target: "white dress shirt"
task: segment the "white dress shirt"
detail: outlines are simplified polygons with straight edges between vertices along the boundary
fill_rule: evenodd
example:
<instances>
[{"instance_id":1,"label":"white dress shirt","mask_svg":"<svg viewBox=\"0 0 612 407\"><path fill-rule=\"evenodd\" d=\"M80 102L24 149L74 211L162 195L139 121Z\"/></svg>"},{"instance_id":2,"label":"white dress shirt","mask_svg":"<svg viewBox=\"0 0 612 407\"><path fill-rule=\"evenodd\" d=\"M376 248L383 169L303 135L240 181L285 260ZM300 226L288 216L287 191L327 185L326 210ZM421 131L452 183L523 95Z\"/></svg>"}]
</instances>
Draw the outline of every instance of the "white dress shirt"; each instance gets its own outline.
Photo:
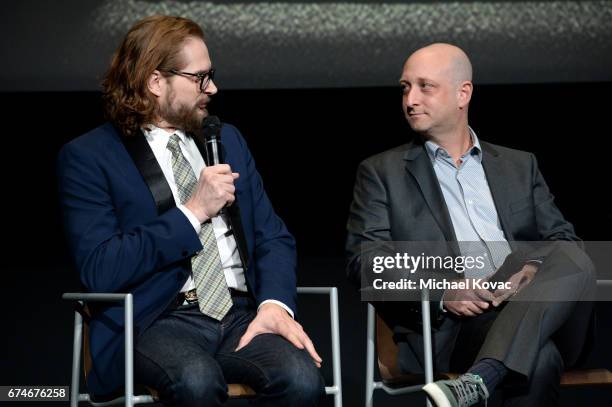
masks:
<instances>
[{"instance_id":1,"label":"white dress shirt","mask_svg":"<svg viewBox=\"0 0 612 407\"><path fill-rule=\"evenodd\" d=\"M173 134L177 134L180 138L179 145L183 154L194 171L194 175L198 180L202 170L206 165L193 139L180 130L170 133L165 130L150 124L142 128L142 129L158 163L172 192L177 208L183 212L193 226L196 233L200 233L201 227L198 219L188 208L181 204L172 168L172 153L167 148L169 137ZM220 256L221 265L225 278L228 287L244 292L248 291L246 284L245 274L238 250L236 239L229 229L227 215L220 215L212 218L211 220ZM293 311L282 302L272 299L267 299L259 305L270 302L282 306L293 318ZM195 288L194 280L190 275L180 292L184 292Z\"/></svg>"}]
</instances>

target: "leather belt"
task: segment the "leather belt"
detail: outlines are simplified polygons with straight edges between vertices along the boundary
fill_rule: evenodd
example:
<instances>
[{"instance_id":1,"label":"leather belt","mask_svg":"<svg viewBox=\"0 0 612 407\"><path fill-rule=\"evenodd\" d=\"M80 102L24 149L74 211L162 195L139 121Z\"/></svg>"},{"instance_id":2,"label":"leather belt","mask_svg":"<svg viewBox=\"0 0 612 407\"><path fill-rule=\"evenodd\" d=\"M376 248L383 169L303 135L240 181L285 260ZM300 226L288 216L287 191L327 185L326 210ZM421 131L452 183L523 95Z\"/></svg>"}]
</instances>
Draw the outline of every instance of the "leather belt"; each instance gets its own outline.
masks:
<instances>
[{"instance_id":1,"label":"leather belt","mask_svg":"<svg viewBox=\"0 0 612 407\"><path fill-rule=\"evenodd\" d=\"M176 307L178 306L196 303L198 302L198 299L196 289L192 289L185 292L179 292L175 300ZM232 298L236 297L240 297L253 298L249 292L240 291L233 288L229 288L230 294Z\"/></svg>"}]
</instances>

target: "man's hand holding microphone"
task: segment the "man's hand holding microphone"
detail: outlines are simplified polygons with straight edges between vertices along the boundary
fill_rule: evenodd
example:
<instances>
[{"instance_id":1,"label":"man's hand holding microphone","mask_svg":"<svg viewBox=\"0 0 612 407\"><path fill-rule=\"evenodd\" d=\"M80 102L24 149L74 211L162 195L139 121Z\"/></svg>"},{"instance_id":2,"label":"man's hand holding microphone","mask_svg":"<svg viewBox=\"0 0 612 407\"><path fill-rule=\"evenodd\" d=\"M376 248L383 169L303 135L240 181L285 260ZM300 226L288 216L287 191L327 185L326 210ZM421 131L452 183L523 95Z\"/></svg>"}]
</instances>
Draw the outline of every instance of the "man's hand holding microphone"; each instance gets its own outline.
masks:
<instances>
[{"instance_id":1,"label":"man's hand holding microphone","mask_svg":"<svg viewBox=\"0 0 612 407\"><path fill-rule=\"evenodd\" d=\"M239 173L234 173L229 165L224 163L223 150L221 144L220 136L222 124L217 116L207 116L203 121L202 126L202 130L206 151L206 162L207 166L201 171L197 186L191 197L184 205L197 217L201 224L218 215L225 206L231 206L235 199L235 190L234 181L239 177Z\"/></svg>"},{"instance_id":2,"label":"man's hand holding microphone","mask_svg":"<svg viewBox=\"0 0 612 407\"><path fill-rule=\"evenodd\" d=\"M201 224L216 216L223 207L231 205L235 199L235 189L234 182L239 176L239 174L231 171L231 167L227 164L216 164L218 165L208 166L202 170L195 190L190 198L184 205L198 218Z\"/></svg>"}]
</instances>

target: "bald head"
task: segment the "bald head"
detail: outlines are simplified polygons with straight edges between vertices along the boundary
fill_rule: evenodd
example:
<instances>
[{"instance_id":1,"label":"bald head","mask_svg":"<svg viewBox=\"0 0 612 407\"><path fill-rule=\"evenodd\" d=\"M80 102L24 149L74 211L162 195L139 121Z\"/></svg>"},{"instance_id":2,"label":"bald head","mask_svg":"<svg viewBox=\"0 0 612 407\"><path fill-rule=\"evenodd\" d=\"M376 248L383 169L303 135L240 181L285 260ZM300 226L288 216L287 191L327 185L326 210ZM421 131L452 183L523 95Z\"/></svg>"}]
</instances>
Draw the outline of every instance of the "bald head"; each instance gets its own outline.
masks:
<instances>
[{"instance_id":1,"label":"bald head","mask_svg":"<svg viewBox=\"0 0 612 407\"><path fill-rule=\"evenodd\" d=\"M431 69L450 78L455 85L465 81L472 81L472 66L468 57L464 51L458 47L447 43L435 43L428 46L421 48L413 53L406 62L407 65L411 60L431 66Z\"/></svg>"},{"instance_id":2,"label":"bald head","mask_svg":"<svg viewBox=\"0 0 612 407\"><path fill-rule=\"evenodd\" d=\"M468 108L473 89L472 80L472 68L468 57L461 49L451 44L435 43L414 52L405 62L400 80L400 84L403 90L403 106L407 119L413 130L436 139L443 139L449 134L467 133L467 124Z\"/></svg>"}]
</instances>

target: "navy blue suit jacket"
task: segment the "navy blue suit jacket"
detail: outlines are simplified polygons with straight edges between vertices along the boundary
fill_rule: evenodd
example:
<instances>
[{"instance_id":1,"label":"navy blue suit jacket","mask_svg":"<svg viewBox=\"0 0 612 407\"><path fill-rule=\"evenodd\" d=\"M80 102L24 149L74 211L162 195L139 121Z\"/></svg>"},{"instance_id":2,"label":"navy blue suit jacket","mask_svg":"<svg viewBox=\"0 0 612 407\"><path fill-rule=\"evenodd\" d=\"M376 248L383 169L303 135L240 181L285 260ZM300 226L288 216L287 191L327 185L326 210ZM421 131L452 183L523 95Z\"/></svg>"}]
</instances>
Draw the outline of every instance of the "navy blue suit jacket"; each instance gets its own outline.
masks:
<instances>
[{"instance_id":1,"label":"navy blue suit jacket","mask_svg":"<svg viewBox=\"0 0 612 407\"><path fill-rule=\"evenodd\" d=\"M113 125L107 123L72 141L61 149L58 160L59 194L68 244L83 285L89 292L132 293L134 298L134 326L136 339L174 299L190 274L190 258L202 248L198 236L184 214L172 204L161 214L154 196L161 192L150 189L127 149L123 137ZM232 212L242 223L240 240L246 243L246 285L258 304L267 299L274 299L282 302L295 311L296 289L296 262L295 241L273 209L245 141L235 127L225 124L222 129L221 138L225 151L225 160L240 176L235 183L239 210L233 205ZM95 306L89 327L90 353L94 364L87 377L88 390L95 394L106 394L116 390L124 381L123 369L124 319L122 305ZM150 163L160 171L157 161Z\"/></svg>"}]
</instances>

